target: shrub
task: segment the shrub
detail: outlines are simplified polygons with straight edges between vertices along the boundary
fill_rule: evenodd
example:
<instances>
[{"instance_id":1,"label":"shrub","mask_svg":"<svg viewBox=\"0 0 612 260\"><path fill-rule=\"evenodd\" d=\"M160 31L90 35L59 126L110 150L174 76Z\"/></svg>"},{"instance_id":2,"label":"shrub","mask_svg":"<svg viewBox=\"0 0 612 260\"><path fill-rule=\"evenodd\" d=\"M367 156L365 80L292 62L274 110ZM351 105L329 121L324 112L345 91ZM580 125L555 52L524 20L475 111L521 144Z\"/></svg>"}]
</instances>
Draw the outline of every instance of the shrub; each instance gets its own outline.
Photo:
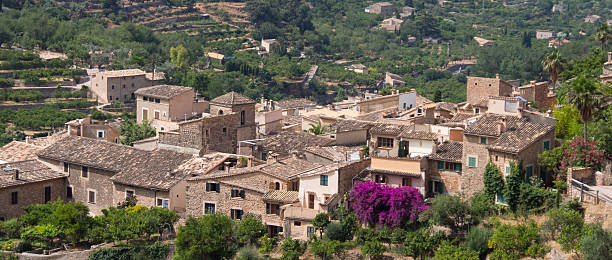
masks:
<instances>
[{"instance_id":1,"label":"shrub","mask_svg":"<svg viewBox=\"0 0 612 260\"><path fill-rule=\"evenodd\" d=\"M293 239L289 237L282 243L281 248L283 252L281 259L284 260L296 260L305 252L306 248L306 243L301 243L299 240Z\"/></svg>"},{"instance_id":2,"label":"shrub","mask_svg":"<svg viewBox=\"0 0 612 260\"><path fill-rule=\"evenodd\" d=\"M265 235L259 239L259 244L260 242L261 246L259 249L259 252L263 254L267 254L269 253L277 246L278 242L278 237L274 237L270 238L267 234Z\"/></svg>"},{"instance_id":3,"label":"shrub","mask_svg":"<svg viewBox=\"0 0 612 260\"><path fill-rule=\"evenodd\" d=\"M188 218L184 226L179 227L179 231L176 240L176 252L175 259L218 259L227 258L233 255L234 251L233 247L235 242L232 236L233 221L226 216L218 214L207 214L198 218Z\"/></svg>"},{"instance_id":4,"label":"shrub","mask_svg":"<svg viewBox=\"0 0 612 260\"><path fill-rule=\"evenodd\" d=\"M494 207L493 201L486 194L482 193L477 193L471 198L469 203L470 207L469 211L471 215L476 217L479 218L485 218L489 216L493 213L493 205Z\"/></svg>"},{"instance_id":5,"label":"shrub","mask_svg":"<svg viewBox=\"0 0 612 260\"><path fill-rule=\"evenodd\" d=\"M431 230L424 228L408 233L401 249L403 255L410 256L414 258L420 257L422 258L433 253L434 249L438 247L442 241L446 238L444 233L440 232L430 235Z\"/></svg>"},{"instance_id":6,"label":"shrub","mask_svg":"<svg viewBox=\"0 0 612 260\"><path fill-rule=\"evenodd\" d=\"M469 207L467 203L463 201L460 197L447 195L441 194L443 195L437 195L432 201L431 207L421 215L421 219L428 220L435 224L449 227L455 232L456 232L470 222Z\"/></svg>"},{"instance_id":7,"label":"shrub","mask_svg":"<svg viewBox=\"0 0 612 260\"><path fill-rule=\"evenodd\" d=\"M560 171L565 172L568 168L573 167L593 167L593 169L598 170L602 169L605 157L604 153L600 148L596 141L590 140L585 140L582 138L577 137L572 140L563 147L563 157L560 164Z\"/></svg>"},{"instance_id":8,"label":"shrub","mask_svg":"<svg viewBox=\"0 0 612 260\"><path fill-rule=\"evenodd\" d=\"M581 251L585 260L603 260L612 259L612 234L608 231L603 229L600 223L593 223L585 225L584 230L584 234L581 239Z\"/></svg>"},{"instance_id":9,"label":"shrub","mask_svg":"<svg viewBox=\"0 0 612 260\"><path fill-rule=\"evenodd\" d=\"M318 213L315 217L312 222L314 228L320 232L320 236L322 237L323 233L329 224L330 223L329 216L327 213Z\"/></svg>"},{"instance_id":10,"label":"shrub","mask_svg":"<svg viewBox=\"0 0 612 260\"><path fill-rule=\"evenodd\" d=\"M342 251L342 247L339 241L335 240L325 239L315 239L310 245L310 253L324 260L331 259L334 255L338 255Z\"/></svg>"},{"instance_id":11,"label":"shrub","mask_svg":"<svg viewBox=\"0 0 612 260\"><path fill-rule=\"evenodd\" d=\"M363 255L371 258L372 259L376 259L381 257L386 250L386 247L381 243L377 241L367 241L360 248Z\"/></svg>"},{"instance_id":12,"label":"shrub","mask_svg":"<svg viewBox=\"0 0 612 260\"><path fill-rule=\"evenodd\" d=\"M560 237L558 236L564 229L567 231L573 229L579 228L581 229L584 223L584 221L580 213L576 211L562 208L550 210L547 214L547 220L543 223L542 228L543 233L550 239L557 239ZM568 238L566 235L566 239ZM573 226L575 227L568 227Z\"/></svg>"},{"instance_id":13,"label":"shrub","mask_svg":"<svg viewBox=\"0 0 612 260\"><path fill-rule=\"evenodd\" d=\"M265 235L266 231L265 227L260 220L251 215L249 215L240 222L236 231L236 235L239 243L243 245L250 244L256 245L261 237Z\"/></svg>"},{"instance_id":14,"label":"shrub","mask_svg":"<svg viewBox=\"0 0 612 260\"><path fill-rule=\"evenodd\" d=\"M536 244L540 242L539 233L539 229L536 223L532 222L527 225L523 224L514 225L504 224L499 225L495 230L493 236L489 239L488 244L493 251L491 255L491 259L518 259L522 256L526 255L527 251L532 244Z\"/></svg>"},{"instance_id":15,"label":"shrub","mask_svg":"<svg viewBox=\"0 0 612 260\"><path fill-rule=\"evenodd\" d=\"M378 237L376 231L372 229L366 228L359 228L356 232L356 240L357 244L362 245L366 243L364 242L370 241L374 241L378 240Z\"/></svg>"},{"instance_id":16,"label":"shrub","mask_svg":"<svg viewBox=\"0 0 612 260\"><path fill-rule=\"evenodd\" d=\"M20 228L18 220L14 218L1 222L0 223L0 238L19 238L20 236L19 230Z\"/></svg>"},{"instance_id":17,"label":"shrub","mask_svg":"<svg viewBox=\"0 0 612 260\"><path fill-rule=\"evenodd\" d=\"M464 245L479 253L480 257L484 258L490 250L488 244L489 239L493 235L493 231L489 229L485 228L477 227L472 227L467 235L466 240Z\"/></svg>"},{"instance_id":18,"label":"shrub","mask_svg":"<svg viewBox=\"0 0 612 260\"><path fill-rule=\"evenodd\" d=\"M451 244L451 243L447 241L443 241L439 249L435 253L434 260L453 260L457 259L466 260L479 260L479 256L478 252L468 247L462 246L455 246Z\"/></svg>"},{"instance_id":19,"label":"shrub","mask_svg":"<svg viewBox=\"0 0 612 260\"><path fill-rule=\"evenodd\" d=\"M325 233L325 237L331 240L336 240L342 242L352 239L352 237L350 233L349 234L350 230L345 229L342 224L334 222L331 222L327 227L327 229Z\"/></svg>"},{"instance_id":20,"label":"shrub","mask_svg":"<svg viewBox=\"0 0 612 260\"><path fill-rule=\"evenodd\" d=\"M240 260L256 260L261 259L258 252L257 248L253 246L245 246L238 251L238 257L235 259Z\"/></svg>"},{"instance_id":21,"label":"shrub","mask_svg":"<svg viewBox=\"0 0 612 260\"><path fill-rule=\"evenodd\" d=\"M530 257L537 258L544 258L545 255L549 252L550 252L551 248L550 246L543 244L531 244L525 253L525 255Z\"/></svg>"}]
</instances>

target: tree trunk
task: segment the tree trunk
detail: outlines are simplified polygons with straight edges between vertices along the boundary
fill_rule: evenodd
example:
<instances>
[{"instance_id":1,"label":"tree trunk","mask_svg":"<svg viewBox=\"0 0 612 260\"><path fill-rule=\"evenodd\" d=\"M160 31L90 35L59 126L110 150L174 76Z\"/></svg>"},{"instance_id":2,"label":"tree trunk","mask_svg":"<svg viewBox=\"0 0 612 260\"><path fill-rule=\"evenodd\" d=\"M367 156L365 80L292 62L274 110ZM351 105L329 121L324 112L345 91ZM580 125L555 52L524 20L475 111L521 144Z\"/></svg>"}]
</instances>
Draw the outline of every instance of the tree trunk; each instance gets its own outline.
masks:
<instances>
[{"instance_id":1,"label":"tree trunk","mask_svg":"<svg viewBox=\"0 0 612 260\"><path fill-rule=\"evenodd\" d=\"M583 130L584 140L586 143L587 139L587 121L585 120L583 124L584 129Z\"/></svg>"}]
</instances>

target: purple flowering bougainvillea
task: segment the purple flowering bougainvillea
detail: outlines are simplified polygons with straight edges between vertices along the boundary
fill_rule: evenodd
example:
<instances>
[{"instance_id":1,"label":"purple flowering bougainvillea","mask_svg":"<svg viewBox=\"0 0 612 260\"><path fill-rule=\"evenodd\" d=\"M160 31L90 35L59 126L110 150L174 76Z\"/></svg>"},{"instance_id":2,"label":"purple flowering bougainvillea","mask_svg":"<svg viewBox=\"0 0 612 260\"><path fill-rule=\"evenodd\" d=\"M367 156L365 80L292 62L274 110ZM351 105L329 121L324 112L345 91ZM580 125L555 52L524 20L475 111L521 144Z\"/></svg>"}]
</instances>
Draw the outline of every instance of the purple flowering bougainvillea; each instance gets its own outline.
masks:
<instances>
[{"instance_id":1,"label":"purple flowering bougainvillea","mask_svg":"<svg viewBox=\"0 0 612 260\"><path fill-rule=\"evenodd\" d=\"M379 184L369 181L355 185L350 193L350 199L353 210L362 223L367 223L371 225L380 224L393 228L405 224L409 221L415 221L420 213L426 210L428 207L424 202L422 196L416 188L405 186L397 188Z\"/></svg>"}]
</instances>

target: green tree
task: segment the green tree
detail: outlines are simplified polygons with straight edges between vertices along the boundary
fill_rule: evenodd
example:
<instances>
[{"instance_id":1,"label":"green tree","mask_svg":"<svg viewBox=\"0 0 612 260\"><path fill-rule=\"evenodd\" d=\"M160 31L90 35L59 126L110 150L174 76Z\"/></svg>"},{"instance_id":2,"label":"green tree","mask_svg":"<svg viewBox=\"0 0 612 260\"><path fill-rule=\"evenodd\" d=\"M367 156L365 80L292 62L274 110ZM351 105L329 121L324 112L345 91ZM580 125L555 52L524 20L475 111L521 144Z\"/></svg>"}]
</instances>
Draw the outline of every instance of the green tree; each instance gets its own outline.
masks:
<instances>
[{"instance_id":1,"label":"green tree","mask_svg":"<svg viewBox=\"0 0 612 260\"><path fill-rule=\"evenodd\" d=\"M316 239L310 243L310 253L318 257L323 260L332 259L334 255L339 255L342 251L342 247L340 241L327 239Z\"/></svg>"},{"instance_id":2,"label":"green tree","mask_svg":"<svg viewBox=\"0 0 612 260\"><path fill-rule=\"evenodd\" d=\"M330 223L329 216L327 213L320 213L315 216L316 217L312 220L312 224L315 229L316 230L320 232L320 237L322 237L325 230Z\"/></svg>"},{"instance_id":3,"label":"green tree","mask_svg":"<svg viewBox=\"0 0 612 260\"><path fill-rule=\"evenodd\" d=\"M569 103L576 107L579 112L581 121L583 122L583 135L585 142L587 139L587 123L592 118L593 114L600 104L602 93L599 91L598 86L594 78L583 76L585 75L580 75L577 79L571 82L571 89L568 95L568 99Z\"/></svg>"},{"instance_id":4,"label":"green tree","mask_svg":"<svg viewBox=\"0 0 612 260\"><path fill-rule=\"evenodd\" d=\"M610 28L607 23L601 23L596 30L594 36L600 43L601 50L604 51L606 45L608 41L611 37L610 30Z\"/></svg>"},{"instance_id":5,"label":"green tree","mask_svg":"<svg viewBox=\"0 0 612 260\"><path fill-rule=\"evenodd\" d=\"M148 138L156 136L156 131L147 120L144 121L139 124L133 119L128 119L122 123L120 127L120 135L124 137L120 140L122 144L132 146L134 142Z\"/></svg>"},{"instance_id":6,"label":"green tree","mask_svg":"<svg viewBox=\"0 0 612 260\"><path fill-rule=\"evenodd\" d=\"M459 197L443 194L435 196L431 203L431 208L430 208L422 214L422 219L427 220L435 224L445 226L451 228L454 232L458 232L461 227L465 227L470 222L471 218L469 214L469 205Z\"/></svg>"},{"instance_id":7,"label":"green tree","mask_svg":"<svg viewBox=\"0 0 612 260\"><path fill-rule=\"evenodd\" d=\"M453 260L457 259L468 260L479 260L478 252L468 247L462 246L455 246L451 244L451 243L447 241L443 241L439 249L435 253L434 260Z\"/></svg>"},{"instance_id":8,"label":"green tree","mask_svg":"<svg viewBox=\"0 0 612 260\"><path fill-rule=\"evenodd\" d=\"M288 237L283 243L281 246L281 250L283 251L281 258L281 260L298 260L301 255L305 252L306 248L306 243L301 243L299 240Z\"/></svg>"},{"instance_id":9,"label":"green tree","mask_svg":"<svg viewBox=\"0 0 612 260\"><path fill-rule=\"evenodd\" d=\"M521 166L517 166L515 162L511 161L510 164L511 172L506 178L506 185L503 191L504 198L507 203L512 211L516 212L517 209L520 203L520 189L523 182L523 178L522 173Z\"/></svg>"},{"instance_id":10,"label":"green tree","mask_svg":"<svg viewBox=\"0 0 612 260\"><path fill-rule=\"evenodd\" d=\"M186 221L184 226L179 227L179 231L176 240L176 252L175 259L179 260L184 259L226 259L232 256L234 251L233 246L234 241L232 234L233 221L226 216L219 214L206 214L198 218L189 217Z\"/></svg>"},{"instance_id":11,"label":"green tree","mask_svg":"<svg viewBox=\"0 0 612 260\"><path fill-rule=\"evenodd\" d=\"M189 64L189 54L187 49L182 45L178 45L178 46L170 48L170 59L173 64L179 68L183 69L187 67Z\"/></svg>"},{"instance_id":12,"label":"green tree","mask_svg":"<svg viewBox=\"0 0 612 260\"><path fill-rule=\"evenodd\" d=\"M472 227L467 235L464 245L470 248L478 253L483 260L490 251L488 246L488 242L493 233L491 229L480 227Z\"/></svg>"},{"instance_id":13,"label":"green tree","mask_svg":"<svg viewBox=\"0 0 612 260\"><path fill-rule=\"evenodd\" d=\"M243 245L251 244L252 245L256 245L259 241L259 239L265 235L266 231L265 227L260 220L249 214L247 217L241 220L237 228L236 232L237 238L239 243Z\"/></svg>"},{"instance_id":14,"label":"green tree","mask_svg":"<svg viewBox=\"0 0 612 260\"><path fill-rule=\"evenodd\" d=\"M601 227L601 223L591 223L584 226L584 234L581 239L581 250L584 260L603 260L612 259L612 235L609 231L605 230Z\"/></svg>"},{"instance_id":15,"label":"green tree","mask_svg":"<svg viewBox=\"0 0 612 260\"><path fill-rule=\"evenodd\" d=\"M386 250L386 248L383 244L378 241L366 241L365 244L360 247L362 254L370 259L379 259L383 254Z\"/></svg>"},{"instance_id":16,"label":"green tree","mask_svg":"<svg viewBox=\"0 0 612 260\"><path fill-rule=\"evenodd\" d=\"M553 90L556 87L559 75L565 66L566 62L558 51L554 51L545 56L547 57L545 57L543 61L542 59L542 65L544 69L548 72L553 86Z\"/></svg>"},{"instance_id":17,"label":"green tree","mask_svg":"<svg viewBox=\"0 0 612 260\"><path fill-rule=\"evenodd\" d=\"M504 182L503 177L500 171L498 166L494 164L490 159L485 168L483 179L484 185L484 192L490 200L494 201L496 195L502 192L504 188Z\"/></svg>"},{"instance_id":18,"label":"green tree","mask_svg":"<svg viewBox=\"0 0 612 260\"><path fill-rule=\"evenodd\" d=\"M580 242L584 220L581 214L574 210L569 210L565 208L560 208L558 209L553 209L547 213L547 220L542 226L542 230L552 239L556 239L562 247L563 251L568 252L576 250L580 250Z\"/></svg>"},{"instance_id":19,"label":"green tree","mask_svg":"<svg viewBox=\"0 0 612 260\"><path fill-rule=\"evenodd\" d=\"M523 224L514 225L506 224L500 224L495 230L488 242L489 247L493 250L492 254L490 255L491 259L514 259L518 260L521 256L525 256L530 246L534 243L539 243L539 229L536 223L532 222L527 225Z\"/></svg>"}]
</instances>

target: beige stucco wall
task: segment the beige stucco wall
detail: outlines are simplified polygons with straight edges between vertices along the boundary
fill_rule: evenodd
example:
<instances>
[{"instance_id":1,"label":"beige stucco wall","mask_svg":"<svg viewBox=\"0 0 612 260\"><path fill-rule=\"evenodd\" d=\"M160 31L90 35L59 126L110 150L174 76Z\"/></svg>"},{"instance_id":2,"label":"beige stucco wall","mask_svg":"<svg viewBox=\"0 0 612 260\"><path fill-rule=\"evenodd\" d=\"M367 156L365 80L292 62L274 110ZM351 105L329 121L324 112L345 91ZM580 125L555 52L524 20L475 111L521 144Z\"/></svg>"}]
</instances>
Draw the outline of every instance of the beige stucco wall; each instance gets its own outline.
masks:
<instances>
[{"instance_id":1,"label":"beige stucco wall","mask_svg":"<svg viewBox=\"0 0 612 260\"><path fill-rule=\"evenodd\" d=\"M320 204L325 203L325 196L331 197L331 195L338 193L338 189L339 183L338 179L339 175L336 169L326 174L324 174L328 176L328 185L324 186L320 185L321 175L309 176L300 178L299 196L300 202L300 206L307 208L308 206L308 194L315 194L314 209L317 210L321 210Z\"/></svg>"},{"instance_id":2,"label":"beige stucco wall","mask_svg":"<svg viewBox=\"0 0 612 260\"><path fill-rule=\"evenodd\" d=\"M397 158L371 157L371 168L376 169L388 171L402 172L415 173L421 173L421 159Z\"/></svg>"},{"instance_id":3,"label":"beige stucco wall","mask_svg":"<svg viewBox=\"0 0 612 260\"><path fill-rule=\"evenodd\" d=\"M363 129L361 130L349 131L336 133L336 144L339 145L350 145L365 144L367 141L367 129Z\"/></svg>"},{"instance_id":4,"label":"beige stucco wall","mask_svg":"<svg viewBox=\"0 0 612 260\"><path fill-rule=\"evenodd\" d=\"M105 77L103 72L92 74L91 85L90 89L98 99L99 103L109 103L113 101L125 102L131 100L131 97L134 91L140 88L152 86L152 82L146 79L145 74L132 76L120 77ZM110 100L111 96L113 100Z\"/></svg>"}]
</instances>

